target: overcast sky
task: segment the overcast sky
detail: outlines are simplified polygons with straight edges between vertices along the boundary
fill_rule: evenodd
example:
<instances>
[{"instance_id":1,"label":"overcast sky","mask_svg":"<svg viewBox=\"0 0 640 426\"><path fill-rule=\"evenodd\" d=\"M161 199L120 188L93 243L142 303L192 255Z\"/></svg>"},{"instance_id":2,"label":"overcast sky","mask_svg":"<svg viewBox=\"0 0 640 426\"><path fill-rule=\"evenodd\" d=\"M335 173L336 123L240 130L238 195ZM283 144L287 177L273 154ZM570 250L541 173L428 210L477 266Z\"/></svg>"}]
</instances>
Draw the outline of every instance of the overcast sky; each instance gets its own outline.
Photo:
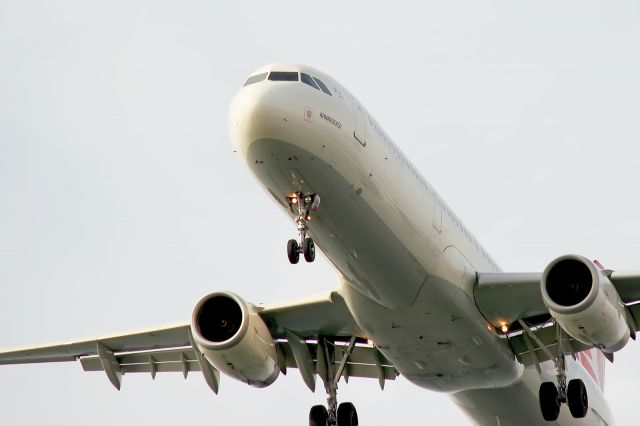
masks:
<instances>
[{"instance_id":1,"label":"overcast sky","mask_svg":"<svg viewBox=\"0 0 640 426\"><path fill-rule=\"evenodd\" d=\"M295 227L265 194L234 153L227 132L227 109L230 100L252 70L278 60L305 63L329 73L353 92L419 168L506 271L541 271L554 257L572 252L601 260L607 267L619 270L640 269L640 59L639 2L443 1L402 2L196 1L0 1L0 348L77 338L189 319L194 302L213 290L231 290L254 302L271 302L335 288L334 272L321 256L314 264L289 265L284 243L296 234ZM295 370L265 390L253 389L224 376L219 397L212 394L198 372L183 380L182 375L126 375L121 392L115 391L103 373L84 373L78 363L0 367L0 423L4 425L65 423L71 425L153 424L304 425L311 405L325 402L323 392L310 393ZM339 389L339 399L356 403L362 425L419 424L470 425L447 397L423 390L401 378L380 392L375 381L355 380ZM619 425L637 424L640 343L630 343L608 367L606 391Z\"/></svg>"}]
</instances>

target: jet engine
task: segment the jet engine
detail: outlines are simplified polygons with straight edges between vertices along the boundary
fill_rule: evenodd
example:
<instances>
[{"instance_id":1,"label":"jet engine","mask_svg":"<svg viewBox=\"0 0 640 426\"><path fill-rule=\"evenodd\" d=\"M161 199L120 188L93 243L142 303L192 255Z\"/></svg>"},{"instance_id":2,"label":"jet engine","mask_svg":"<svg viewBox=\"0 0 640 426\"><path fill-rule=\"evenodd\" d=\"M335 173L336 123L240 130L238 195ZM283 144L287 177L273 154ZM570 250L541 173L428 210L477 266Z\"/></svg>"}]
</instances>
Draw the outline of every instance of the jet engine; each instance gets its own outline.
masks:
<instances>
[{"instance_id":1,"label":"jet engine","mask_svg":"<svg viewBox=\"0 0 640 426\"><path fill-rule=\"evenodd\" d=\"M542 298L550 313L564 330L571 336L582 343L594 346L606 352L616 352L625 346L630 336L625 307L616 289L604 271L582 256L572 255L564 255L552 261L543 272L541 283Z\"/></svg>"},{"instance_id":2,"label":"jet engine","mask_svg":"<svg viewBox=\"0 0 640 426\"><path fill-rule=\"evenodd\" d=\"M191 328L195 344L209 362L218 370L249 385L256 387L266 387L275 381L279 373L276 345L265 323L258 314L254 306L246 302L235 294L224 292L216 292L206 296L197 303L192 314Z\"/></svg>"}]
</instances>

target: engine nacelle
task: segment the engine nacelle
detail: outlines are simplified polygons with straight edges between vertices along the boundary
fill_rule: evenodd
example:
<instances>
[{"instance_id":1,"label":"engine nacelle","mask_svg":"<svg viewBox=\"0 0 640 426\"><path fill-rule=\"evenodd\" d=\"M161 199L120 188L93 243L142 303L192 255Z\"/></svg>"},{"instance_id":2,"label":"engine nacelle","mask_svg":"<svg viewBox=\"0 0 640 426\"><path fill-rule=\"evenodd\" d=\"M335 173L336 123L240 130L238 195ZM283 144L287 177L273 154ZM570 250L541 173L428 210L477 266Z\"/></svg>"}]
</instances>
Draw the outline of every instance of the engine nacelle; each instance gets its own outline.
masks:
<instances>
[{"instance_id":1,"label":"engine nacelle","mask_svg":"<svg viewBox=\"0 0 640 426\"><path fill-rule=\"evenodd\" d=\"M275 343L265 323L257 313L255 307L234 294L225 292L216 292L206 296L197 303L192 314L191 328L195 343L208 361L218 370L249 385L257 387L266 387L275 381L279 373L277 352Z\"/></svg>"},{"instance_id":2,"label":"engine nacelle","mask_svg":"<svg viewBox=\"0 0 640 426\"><path fill-rule=\"evenodd\" d=\"M630 336L625 307L619 296L617 291L604 272L584 257L575 255L564 255L551 262L544 271L541 282L542 298L550 313L568 334L582 343L594 346L606 352L616 352L625 346Z\"/></svg>"}]
</instances>

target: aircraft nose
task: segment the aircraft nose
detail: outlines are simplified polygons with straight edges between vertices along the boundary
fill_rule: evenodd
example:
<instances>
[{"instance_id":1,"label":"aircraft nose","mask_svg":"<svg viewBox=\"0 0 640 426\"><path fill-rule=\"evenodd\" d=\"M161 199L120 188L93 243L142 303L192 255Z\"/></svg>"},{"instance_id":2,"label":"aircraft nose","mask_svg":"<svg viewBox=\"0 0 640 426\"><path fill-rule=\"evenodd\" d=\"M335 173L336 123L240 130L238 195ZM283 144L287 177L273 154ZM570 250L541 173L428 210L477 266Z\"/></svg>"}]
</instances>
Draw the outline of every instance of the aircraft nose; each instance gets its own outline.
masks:
<instances>
[{"instance_id":1,"label":"aircraft nose","mask_svg":"<svg viewBox=\"0 0 640 426\"><path fill-rule=\"evenodd\" d=\"M286 95L286 87L265 84L242 88L231 102L228 117L228 122L230 135L235 148L240 154L245 154L249 146L259 138L272 137L277 137L287 123L288 116L285 99Z\"/></svg>"}]
</instances>

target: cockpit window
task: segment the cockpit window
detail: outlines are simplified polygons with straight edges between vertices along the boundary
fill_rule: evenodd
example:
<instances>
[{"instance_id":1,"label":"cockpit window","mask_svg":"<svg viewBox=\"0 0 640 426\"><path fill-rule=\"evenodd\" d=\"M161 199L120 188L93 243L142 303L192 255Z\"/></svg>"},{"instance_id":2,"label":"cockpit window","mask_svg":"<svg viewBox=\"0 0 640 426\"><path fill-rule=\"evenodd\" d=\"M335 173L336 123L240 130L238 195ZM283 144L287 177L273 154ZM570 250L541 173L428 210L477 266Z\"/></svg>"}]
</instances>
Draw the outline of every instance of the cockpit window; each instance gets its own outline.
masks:
<instances>
[{"instance_id":1,"label":"cockpit window","mask_svg":"<svg viewBox=\"0 0 640 426\"><path fill-rule=\"evenodd\" d=\"M322 91L330 96L332 96L331 92L330 91L324 83L319 79L315 77L313 77L313 78Z\"/></svg>"},{"instance_id":2,"label":"cockpit window","mask_svg":"<svg viewBox=\"0 0 640 426\"><path fill-rule=\"evenodd\" d=\"M267 74L266 72L264 73L263 73L251 76L248 78L243 87L246 86L262 81L266 78Z\"/></svg>"},{"instance_id":3,"label":"cockpit window","mask_svg":"<svg viewBox=\"0 0 640 426\"><path fill-rule=\"evenodd\" d=\"M301 81L314 88L318 90L320 90L320 89L311 76L305 73L301 73Z\"/></svg>"},{"instance_id":4,"label":"cockpit window","mask_svg":"<svg viewBox=\"0 0 640 426\"><path fill-rule=\"evenodd\" d=\"M298 72L275 71L272 71L269 75L268 79L272 81L299 81L298 74Z\"/></svg>"}]
</instances>

